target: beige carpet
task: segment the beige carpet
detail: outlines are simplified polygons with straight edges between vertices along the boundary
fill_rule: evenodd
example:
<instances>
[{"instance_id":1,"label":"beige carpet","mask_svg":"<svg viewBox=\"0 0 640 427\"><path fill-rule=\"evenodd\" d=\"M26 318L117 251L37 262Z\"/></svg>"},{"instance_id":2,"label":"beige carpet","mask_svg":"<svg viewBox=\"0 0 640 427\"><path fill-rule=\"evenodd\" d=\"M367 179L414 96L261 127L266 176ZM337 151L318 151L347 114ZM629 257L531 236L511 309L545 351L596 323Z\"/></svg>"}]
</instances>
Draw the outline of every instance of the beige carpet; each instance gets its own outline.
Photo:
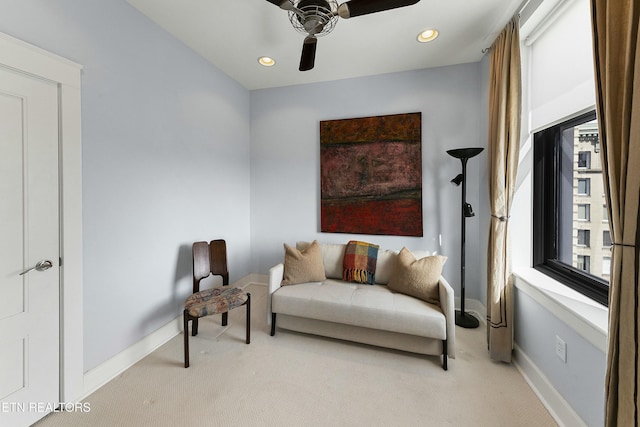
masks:
<instances>
[{"instance_id":1,"label":"beige carpet","mask_svg":"<svg viewBox=\"0 0 640 427\"><path fill-rule=\"evenodd\" d=\"M244 344L244 307L230 313L230 327L221 328L218 316L201 319L199 336L191 338L191 368L183 368L183 338L180 334L87 398L90 408L88 413L52 413L38 423L38 427L61 426L224 426L506 426L553 426L557 425L516 369L509 365L491 362L487 356L484 326L471 330L457 328L457 359L449 361L449 371L442 371L439 358L416 355L279 330L274 338L269 335L265 319L266 286L250 285L246 288L252 295L252 343ZM497 394L489 395L488 389L497 390Z\"/></svg>"}]
</instances>

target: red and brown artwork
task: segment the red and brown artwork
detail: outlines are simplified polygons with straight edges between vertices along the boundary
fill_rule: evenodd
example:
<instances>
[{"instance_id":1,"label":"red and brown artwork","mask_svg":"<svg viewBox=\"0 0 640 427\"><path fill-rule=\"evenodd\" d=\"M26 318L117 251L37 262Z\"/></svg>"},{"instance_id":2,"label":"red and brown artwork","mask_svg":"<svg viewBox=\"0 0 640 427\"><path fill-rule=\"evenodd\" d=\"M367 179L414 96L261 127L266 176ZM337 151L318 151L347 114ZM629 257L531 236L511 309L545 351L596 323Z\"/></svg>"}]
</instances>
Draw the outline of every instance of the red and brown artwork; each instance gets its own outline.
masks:
<instances>
[{"instance_id":1,"label":"red and brown artwork","mask_svg":"<svg viewBox=\"0 0 640 427\"><path fill-rule=\"evenodd\" d=\"M404 114L326 121L320 121L321 175L321 232L329 232L382 235L423 236L422 215L422 166L421 143L421 113Z\"/></svg>"}]
</instances>

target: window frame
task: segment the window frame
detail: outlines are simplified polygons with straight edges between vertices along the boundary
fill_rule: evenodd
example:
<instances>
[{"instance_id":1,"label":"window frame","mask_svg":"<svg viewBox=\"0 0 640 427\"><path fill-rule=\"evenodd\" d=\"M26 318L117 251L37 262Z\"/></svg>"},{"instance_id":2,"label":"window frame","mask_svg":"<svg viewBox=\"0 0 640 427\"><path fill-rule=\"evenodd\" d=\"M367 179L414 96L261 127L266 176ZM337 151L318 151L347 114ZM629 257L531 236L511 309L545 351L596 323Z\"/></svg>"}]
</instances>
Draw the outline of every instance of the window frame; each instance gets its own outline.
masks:
<instances>
[{"instance_id":1,"label":"window frame","mask_svg":"<svg viewBox=\"0 0 640 427\"><path fill-rule=\"evenodd\" d=\"M549 276L603 305L608 306L609 283L604 280L563 262L558 258L560 229L559 206L560 182L562 146L562 132L571 127L596 119L595 111L591 111L534 133L533 137L534 145L533 188L533 268Z\"/></svg>"},{"instance_id":2,"label":"window frame","mask_svg":"<svg viewBox=\"0 0 640 427\"><path fill-rule=\"evenodd\" d=\"M576 194L580 196L590 196L591 194L591 178L577 178L577 187L578 189ZM580 190L580 181L583 181L585 184L585 191L587 192L581 193Z\"/></svg>"},{"instance_id":3,"label":"window frame","mask_svg":"<svg viewBox=\"0 0 640 427\"><path fill-rule=\"evenodd\" d=\"M578 265L577 269L581 271L583 271L589 273L591 268L590 267L591 263L590 262L590 258L592 258L588 255L577 254L578 261ZM580 268L580 265L584 266L582 267L584 268Z\"/></svg>"},{"instance_id":4,"label":"window frame","mask_svg":"<svg viewBox=\"0 0 640 427\"><path fill-rule=\"evenodd\" d=\"M577 246L581 247L585 247L589 248L591 246L590 243L590 230L586 229L578 229L577 244ZM581 244L581 239L580 237L582 233L583 239L582 237L583 242Z\"/></svg>"},{"instance_id":5,"label":"window frame","mask_svg":"<svg viewBox=\"0 0 640 427\"><path fill-rule=\"evenodd\" d=\"M610 277L611 263L612 258L610 256L608 257L603 257L602 264L603 275L604 274L605 274ZM608 266L608 269L605 269L605 264L609 265ZM606 270L606 274L605 272Z\"/></svg>"},{"instance_id":6,"label":"window frame","mask_svg":"<svg viewBox=\"0 0 640 427\"><path fill-rule=\"evenodd\" d=\"M579 151L578 154L578 166L577 164L578 169L585 170L591 169L591 152L587 151ZM585 165L583 166L580 165L580 154L585 154Z\"/></svg>"},{"instance_id":7,"label":"window frame","mask_svg":"<svg viewBox=\"0 0 640 427\"><path fill-rule=\"evenodd\" d=\"M579 203L578 205L577 220L585 222L589 222L591 221L590 208L590 204L588 203ZM580 215L580 206L584 207L584 212L585 214L583 219Z\"/></svg>"}]
</instances>

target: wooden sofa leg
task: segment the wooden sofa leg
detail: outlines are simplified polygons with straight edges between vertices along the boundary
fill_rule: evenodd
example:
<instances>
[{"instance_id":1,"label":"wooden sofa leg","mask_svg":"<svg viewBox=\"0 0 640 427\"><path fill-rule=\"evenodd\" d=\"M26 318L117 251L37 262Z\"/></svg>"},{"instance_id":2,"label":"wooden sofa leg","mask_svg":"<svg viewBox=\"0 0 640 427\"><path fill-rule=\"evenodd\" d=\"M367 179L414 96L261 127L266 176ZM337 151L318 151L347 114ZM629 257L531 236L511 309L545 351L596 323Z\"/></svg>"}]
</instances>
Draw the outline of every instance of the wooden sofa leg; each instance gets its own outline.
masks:
<instances>
[{"instance_id":1,"label":"wooden sofa leg","mask_svg":"<svg viewBox=\"0 0 640 427\"><path fill-rule=\"evenodd\" d=\"M275 335L276 321L276 313L272 313L271 331L271 336L273 336Z\"/></svg>"},{"instance_id":2,"label":"wooden sofa leg","mask_svg":"<svg viewBox=\"0 0 640 427\"><path fill-rule=\"evenodd\" d=\"M246 311L246 344L250 344L250 324L251 302L251 294L247 292Z\"/></svg>"},{"instance_id":3,"label":"wooden sofa leg","mask_svg":"<svg viewBox=\"0 0 640 427\"><path fill-rule=\"evenodd\" d=\"M442 363L443 368L445 371L448 370L448 360L447 343L447 339L443 340L443 365Z\"/></svg>"}]
</instances>

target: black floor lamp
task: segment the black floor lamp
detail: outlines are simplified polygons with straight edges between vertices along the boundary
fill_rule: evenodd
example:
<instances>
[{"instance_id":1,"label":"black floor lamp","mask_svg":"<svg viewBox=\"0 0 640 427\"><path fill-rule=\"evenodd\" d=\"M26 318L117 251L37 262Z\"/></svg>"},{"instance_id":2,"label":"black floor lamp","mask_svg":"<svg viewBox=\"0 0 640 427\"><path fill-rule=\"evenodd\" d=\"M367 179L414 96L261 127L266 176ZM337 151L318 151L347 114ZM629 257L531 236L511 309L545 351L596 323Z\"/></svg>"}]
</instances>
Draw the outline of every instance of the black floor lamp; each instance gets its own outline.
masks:
<instances>
[{"instance_id":1,"label":"black floor lamp","mask_svg":"<svg viewBox=\"0 0 640 427\"><path fill-rule=\"evenodd\" d=\"M462 149L456 149L448 150L447 153L453 157L461 160L462 166L462 173L457 175L451 182L458 186L462 183L461 222L461 310L455 312L455 321L456 325L466 328L476 328L480 325L478 319L471 315L465 312L465 248L466 218L475 216L471 205L466 202L466 166L468 159L474 157L484 150L481 148L464 148Z\"/></svg>"}]
</instances>

